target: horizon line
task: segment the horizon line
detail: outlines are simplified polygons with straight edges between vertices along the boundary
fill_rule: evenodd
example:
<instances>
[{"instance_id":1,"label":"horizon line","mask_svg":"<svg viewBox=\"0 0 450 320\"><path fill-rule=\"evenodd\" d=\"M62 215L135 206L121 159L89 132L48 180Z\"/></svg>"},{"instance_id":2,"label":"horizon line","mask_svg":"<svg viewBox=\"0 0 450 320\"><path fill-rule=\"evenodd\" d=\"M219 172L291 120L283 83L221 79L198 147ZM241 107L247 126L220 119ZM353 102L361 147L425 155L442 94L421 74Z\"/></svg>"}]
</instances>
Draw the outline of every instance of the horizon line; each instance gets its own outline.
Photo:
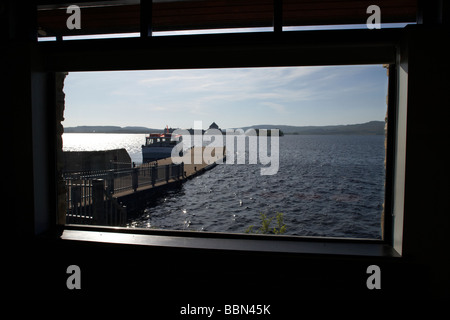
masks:
<instances>
[{"instance_id":1,"label":"horizon line","mask_svg":"<svg viewBox=\"0 0 450 320\"><path fill-rule=\"evenodd\" d=\"M276 126L299 127L317 127L336 126L340 126L353 125L364 124L372 122L385 122L385 120L370 120L370 121L354 123L340 124L315 125L314 124L310 125L300 125L278 124L267 124L269 123L261 124L248 125L237 127L233 127L221 128L224 129L235 129L248 127L263 126ZM137 127L135 128L159 129L155 127L149 127L141 125L127 125L123 126L115 125L88 125L64 126L63 124L63 128L67 128L90 127L111 127L124 128ZM171 129L181 129L180 127L176 128L168 126ZM166 126L162 126L161 130L166 128ZM182 129L187 129L186 127Z\"/></svg>"}]
</instances>

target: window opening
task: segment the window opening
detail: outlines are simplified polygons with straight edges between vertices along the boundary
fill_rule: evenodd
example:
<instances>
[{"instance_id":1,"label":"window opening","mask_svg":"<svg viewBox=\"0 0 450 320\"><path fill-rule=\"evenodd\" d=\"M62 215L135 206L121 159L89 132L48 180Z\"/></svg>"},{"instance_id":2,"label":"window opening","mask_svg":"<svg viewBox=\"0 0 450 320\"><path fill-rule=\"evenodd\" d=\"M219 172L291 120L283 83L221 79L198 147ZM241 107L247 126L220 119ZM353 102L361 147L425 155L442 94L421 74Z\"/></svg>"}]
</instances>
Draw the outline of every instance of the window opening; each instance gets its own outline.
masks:
<instances>
[{"instance_id":1,"label":"window opening","mask_svg":"<svg viewBox=\"0 0 450 320\"><path fill-rule=\"evenodd\" d=\"M385 136L386 98L388 78L382 64L353 66L250 68L100 72L70 72L65 81L65 115L63 139L66 223L108 225L139 228L237 233L258 233L291 235L381 239L385 181ZM179 147L178 152L172 153L174 147Z\"/></svg>"}]
</instances>

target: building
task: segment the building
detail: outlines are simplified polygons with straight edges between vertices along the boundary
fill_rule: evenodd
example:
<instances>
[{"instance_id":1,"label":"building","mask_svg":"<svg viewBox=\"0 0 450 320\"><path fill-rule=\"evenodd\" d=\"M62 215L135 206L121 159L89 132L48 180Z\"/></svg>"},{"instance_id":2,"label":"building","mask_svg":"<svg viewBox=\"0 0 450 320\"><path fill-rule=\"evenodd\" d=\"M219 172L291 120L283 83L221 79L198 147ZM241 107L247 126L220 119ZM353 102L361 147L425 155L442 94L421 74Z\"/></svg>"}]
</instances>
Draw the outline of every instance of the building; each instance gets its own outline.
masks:
<instances>
[{"instance_id":1,"label":"building","mask_svg":"<svg viewBox=\"0 0 450 320\"><path fill-rule=\"evenodd\" d=\"M209 126L209 129L216 129L220 130L219 126L214 122Z\"/></svg>"}]
</instances>

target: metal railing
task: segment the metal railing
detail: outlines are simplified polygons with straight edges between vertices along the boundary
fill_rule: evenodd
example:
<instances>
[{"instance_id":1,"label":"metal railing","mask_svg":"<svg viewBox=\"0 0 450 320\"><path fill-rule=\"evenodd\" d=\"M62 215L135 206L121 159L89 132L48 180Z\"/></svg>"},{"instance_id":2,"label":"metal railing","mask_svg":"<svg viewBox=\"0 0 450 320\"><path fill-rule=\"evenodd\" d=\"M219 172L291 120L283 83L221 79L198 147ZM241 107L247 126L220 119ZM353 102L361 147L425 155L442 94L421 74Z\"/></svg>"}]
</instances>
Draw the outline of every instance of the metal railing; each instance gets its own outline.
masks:
<instances>
[{"instance_id":1,"label":"metal railing","mask_svg":"<svg viewBox=\"0 0 450 320\"><path fill-rule=\"evenodd\" d=\"M153 186L164 181L167 183L172 179L178 180L184 177L184 163L180 164L171 164L159 166L155 165L143 165L138 167L117 169L77 172L67 172L63 174L66 187L66 223L96 224L103 225L124 225L126 222L126 208L112 195L127 191L132 192L137 192L140 187Z\"/></svg>"},{"instance_id":2,"label":"metal railing","mask_svg":"<svg viewBox=\"0 0 450 320\"><path fill-rule=\"evenodd\" d=\"M77 180L66 180L66 200L67 206L66 219L66 223L71 224L94 224L99 225L122 226L126 225L127 215L127 211L125 207L109 194L105 191L105 181L101 179L81 179Z\"/></svg>"},{"instance_id":3,"label":"metal railing","mask_svg":"<svg viewBox=\"0 0 450 320\"><path fill-rule=\"evenodd\" d=\"M63 177L66 182L66 186L71 181L83 180L102 179L106 181L105 189L110 194L131 190L135 191L140 187L151 185L153 186L157 183L163 181L167 182L172 179L178 180L184 176L184 163L180 164L171 164L159 166L155 165L143 165L138 167L121 169L117 169L77 172L68 172L63 174Z\"/></svg>"}]
</instances>

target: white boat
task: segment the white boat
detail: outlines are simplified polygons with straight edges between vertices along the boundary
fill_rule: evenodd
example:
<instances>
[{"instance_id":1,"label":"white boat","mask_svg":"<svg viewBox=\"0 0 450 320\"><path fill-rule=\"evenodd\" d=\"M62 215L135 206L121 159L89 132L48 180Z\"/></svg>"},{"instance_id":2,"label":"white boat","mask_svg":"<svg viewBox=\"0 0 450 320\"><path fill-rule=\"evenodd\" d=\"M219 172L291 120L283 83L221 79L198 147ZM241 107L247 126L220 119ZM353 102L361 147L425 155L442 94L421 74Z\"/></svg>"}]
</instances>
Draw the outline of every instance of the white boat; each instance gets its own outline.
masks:
<instances>
[{"instance_id":1,"label":"white boat","mask_svg":"<svg viewBox=\"0 0 450 320\"><path fill-rule=\"evenodd\" d=\"M146 163L166 158L171 157L172 150L181 139L180 135L175 136L171 133L167 127L164 133L152 133L146 136L146 141L145 145L142 145L142 149L143 163Z\"/></svg>"}]
</instances>

